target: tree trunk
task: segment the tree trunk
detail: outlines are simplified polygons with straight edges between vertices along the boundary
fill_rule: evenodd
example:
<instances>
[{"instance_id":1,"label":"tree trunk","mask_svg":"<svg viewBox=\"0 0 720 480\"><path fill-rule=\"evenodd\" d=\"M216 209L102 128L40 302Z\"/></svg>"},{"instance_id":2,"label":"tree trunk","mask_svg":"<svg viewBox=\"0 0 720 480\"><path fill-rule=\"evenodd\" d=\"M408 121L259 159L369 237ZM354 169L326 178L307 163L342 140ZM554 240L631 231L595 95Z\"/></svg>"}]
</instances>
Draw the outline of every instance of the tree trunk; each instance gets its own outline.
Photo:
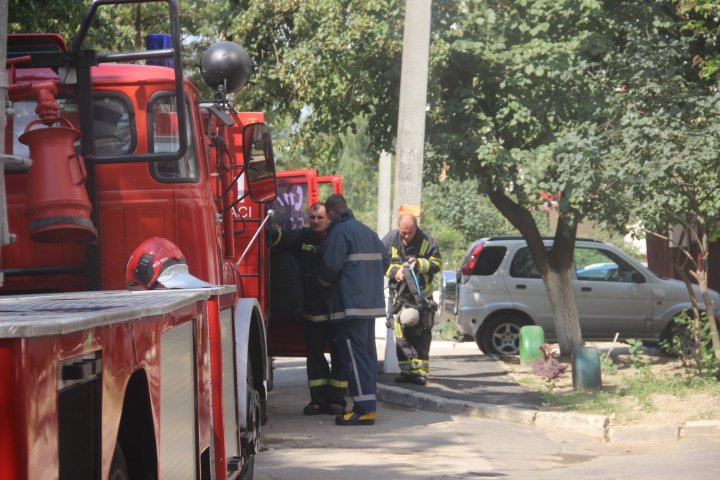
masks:
<instances>
[{"instance_id":1,"label":"tree trunk","mask_svg":"<svg viewBox=\"0 0 720 480\"><path fill-rule=\"evenodd\" d=\"M143 27L142 20L141 5L139 4L135 6L135 17L134 21L135 25L135 50L144 50L143 41Z\"/></svg>"},{"instance_id":2,"label":"tree trunk","mask_svg":"<svg viewBox=\"0 0 720 480\"><path fill-rule=\"evenodd\" d=\"M695 226L694 230L689 224L685 226L686 234L691 238L690 244L696 243L698 251L694 259L691 251L679 245L678 252L673 258L675 268L687 288L691 303L694 317L693 322L694 327L693 338L693 354L698 370L703 369L703 364L701 352L701 347L704 340L701 335L701 313L699 305L699 300L695 294L692 281L685 268L686 261L691 264L690 273L695 280L701 292L706 314L706 318L709 323L715 359L720 360L720 337L714 312L714 306L708 292L707 270L708 266L709 244L706 225L703 216L697 215L694 220ZM694 233L692 237L690 232Z\"/></svg>"},{"instance_id":3,"label":"tree trunk","mask_svg":"<svg viewBox=\"0 0 720 480\"><path fill-rule=\"evenodd\" d=\"M582 345L583 341L579 321L579 317L574 292L573 282L574 276L571 268L558 272L551 270L543 277L554 314L553 320L562 356L570 355L575 348Z\"/></svg>"},{"instance_id":4,"label":"tree trunk","mask_svg":"<svg viewBox=\"0 0 720 480\"><path fill-rule=\"evenodd\" d=\"M709 288L708 286L707 273L709 253L709 242L707 233L707 229L704 217L699 216L698 225L698 241L700 248L700 259L695 275L702 295L706 313L706 318L709 323L715 359L720 360L720 337L714 312L714 306L708 292Z\"/></svg>"},{"instance_id":5,"label":"tree trunk","mask_svg":"<svg viewBox=\"0 0 720 480\"><path fill-rule=\"evenodd\" d=\"M677 260L675 263L675 268L685 285L689 296L692 307L693 323L693 331L692 329L693 339L692 350L694 361L699 371L702 367L702 358L700 350L701 342L701 315L697 297L696 297L692 282L685 270L684 265Z\"/></svg>"},{"instance_id":6,"label":"tree trunk","mask_svg":"<svg viewBox=\"0 0 720 480\"><path fill-rule=\"evenodd\" d=\"M717 320L715 316L713 303L708 292L708 286L707 277L704 271L702 273L698 271L698 282L703 298L706 314L706 318L709 323L711 334L712 343L714 351L714 355L717 360L720 360L720 336L718 331Z\"/></svg>"},{"instance_id":7,"label":"tree trunk","mask_svg":"<svg viewBox=\"0 0 720 480\"><path fill-rule=\"evenodd\" d=\"M559 216L552 248L548 250L530 212L515 202L503 192L497 191L486 192L492 203L520 232L527 243L528 248L543 279L554 314L554 325L562 356L570 355L574 349L583 343L574 291L573 255L577 229L577 224L570 221L563 215Z\"/></svg>"}]
</instances>

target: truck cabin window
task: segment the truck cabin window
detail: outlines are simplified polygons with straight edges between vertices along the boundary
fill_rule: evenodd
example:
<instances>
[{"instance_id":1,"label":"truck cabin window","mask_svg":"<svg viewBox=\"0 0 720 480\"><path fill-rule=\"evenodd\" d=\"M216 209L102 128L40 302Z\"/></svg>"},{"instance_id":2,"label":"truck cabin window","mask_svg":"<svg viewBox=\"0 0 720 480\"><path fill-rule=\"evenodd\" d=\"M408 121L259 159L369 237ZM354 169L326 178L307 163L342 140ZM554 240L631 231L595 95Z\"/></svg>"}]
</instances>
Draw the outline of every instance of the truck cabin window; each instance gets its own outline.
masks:
<instances>
[{"instance_id":1,"label":"truck cabin window","mask_svg":"<svg viewBox=\"0 0 720 480\"><path fill-rule=\"evenodd\" d=\"M271 203L270 207L275 213L274 222L283 228L289 230L299 229L305 226L309 226L309 211L307 203L308 194L309 196L307 181L304 177L289 177L291 178L278 177L276 181L277 183L277 195L275 200Z\"/></svg>"},{"instance_id":2,"label":"truck cabin window","mask_svg":"<svg viewBox=\"0 0 720 480\"><path fill-rule=\"evenodd\" d=\"M134 122L126 100L120 96L114 96L96 95L94 99L93 120L94 152L96 156L104 156L127 154L133 151L135 144L134 131ZM14 113L10 120L13 130L13 154L25 157L29 157L29 150L27 145L21 143L18 138L23 133L30 122L39 119L35 112L37 105L35 101L26 100L15 102ZM55 124L64 127L71 127L80 131L80 117L77 103L69 99L59 97L57 101L60 106L59 116L70 123L62 122ZM74 145L76 152L81 153L80 139ZM35 125L33 129L44 127Z\"/></svg>"},{"instance_id":3,"label":"truck cabin window","mask_svg":"<svg viewBox=\"0 0 720 480\"><path fill-rule=\"evenodd\" d=\"M133 145L132 131L129 112L126 102L117 97L95 97L93 108L93 124L94 152L96 156L111 155L118 155L130 152Z\"/></svg>"},{"instance_id":4,"label":"truck cabin window","mask_svg":"<svg viewBox=\"0 0 720 480\"><path fill-rule=\"evenodd\" d=\"M176 152L179 148L179 130L176 99L174 95L162 94L152 98L148 114L148 148L151 153L167 153ZM187 151L183 157L176 161L156 161L150 163L152 175L159 181L169 183L197 181L198 177L198 171L194 140L191 134L190 113L186 108L186 126L185 130L188 134L188 144Z\"/></svg>"}]
</instances>

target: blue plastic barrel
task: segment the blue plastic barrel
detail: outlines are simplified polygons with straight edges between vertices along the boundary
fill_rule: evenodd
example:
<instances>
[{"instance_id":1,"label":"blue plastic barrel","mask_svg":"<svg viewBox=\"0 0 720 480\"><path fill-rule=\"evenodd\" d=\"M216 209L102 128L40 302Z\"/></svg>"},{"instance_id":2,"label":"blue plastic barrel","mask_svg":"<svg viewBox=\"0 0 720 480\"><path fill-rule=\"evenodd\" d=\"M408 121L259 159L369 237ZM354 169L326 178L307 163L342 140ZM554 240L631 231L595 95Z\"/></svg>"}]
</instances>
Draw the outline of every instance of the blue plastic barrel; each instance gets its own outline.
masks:
<instances>
[{"instance_id":1,"label":"blue plastic barrel","mask_svg":"<svg viewBox=\"0 0 720 480\"><path fill-rule=\"evenodd\" d=\"M572 375L573 389L577 390L584 389L598 389L602 387L599 351L594 347L581 346L574 349L572 355Z\"/></svg>"}]
</instances>

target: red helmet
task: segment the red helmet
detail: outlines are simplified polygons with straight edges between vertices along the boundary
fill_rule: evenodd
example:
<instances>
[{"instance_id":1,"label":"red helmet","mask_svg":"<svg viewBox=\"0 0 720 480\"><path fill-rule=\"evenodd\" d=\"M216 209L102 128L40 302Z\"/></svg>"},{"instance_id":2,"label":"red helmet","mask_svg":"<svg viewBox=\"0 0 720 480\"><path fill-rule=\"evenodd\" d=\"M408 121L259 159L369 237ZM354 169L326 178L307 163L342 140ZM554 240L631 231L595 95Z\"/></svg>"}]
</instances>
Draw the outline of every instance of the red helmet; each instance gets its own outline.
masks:
<instances>
[{"instance_id":1,"label":"red helmet","mask_svg":"<svg viewBox=\"0 0 720 480\"><path fill-rule=\"evenodd\" d=\"M155 289L159 284L167 288L200 288L213 286L189 274L188 266L182 253L176 245L165 238L157 237L151 237L135 249L128 262L126 269L126 282L129 287L140 285L147 289Z\"/></svg>"}]
</instances>

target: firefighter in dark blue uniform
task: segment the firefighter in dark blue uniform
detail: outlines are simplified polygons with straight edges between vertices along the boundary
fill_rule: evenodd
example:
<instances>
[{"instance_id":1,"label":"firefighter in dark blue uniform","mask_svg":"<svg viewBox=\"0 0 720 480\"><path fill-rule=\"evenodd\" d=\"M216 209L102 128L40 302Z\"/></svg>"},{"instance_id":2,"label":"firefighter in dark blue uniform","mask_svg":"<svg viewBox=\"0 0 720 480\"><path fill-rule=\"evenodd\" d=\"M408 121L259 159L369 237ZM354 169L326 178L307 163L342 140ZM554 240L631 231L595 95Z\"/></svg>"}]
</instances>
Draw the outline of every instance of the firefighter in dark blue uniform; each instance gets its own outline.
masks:
<instances>
[{"instance_id":1,"label":"firefighter in dark blue uniform","mask_svg":"<svg viewBox=\"0 0 720 480\"><path fill-rule=\"evenodd\" d=\"M432 237L418 228L417 218L413 215L405 213L398 218L398 228L390 232L382 240L390 254L391 262L386 272L390 285L396 291L394 329L397 343L396 348L401 374L396 378L396 382L410 382L422 385L426 384L429 371L429 356L434 318L435 305L432 299L432 282L434 274L441 269L441 257L438 246Z\"/></svg>"},{"instance_id":2,"label":"firefighter in dark blue uniform","mask_svg":"<svg viewBox=\"0 0 720 480\"><path fill-rule=\"evenodd\" d=\"M324 202L332 222L323 250L324 268L320 278L321 283L329 287L330 322L336 326L339 353L348 382L348 388L354 402L353 409L335 417L335 423L339 425L374 425L376 417L376 394L377 354L375 346L375 318L385 316L385 306L383 290L383 274L389 263L387 251L375 232L355 219L345 200L341 195L333 194Z\"/></svg>"},{"instance_id":3,"label":"firefighter in dark blue uniform","mask_svg":"<svg viewBox=\"0 0 720 480\"><path fill-rule=\"evenodd\" d=\"M325 207L321 202L310 206L309 214L310 226L294 230L283 230L280 237L275 240L273 251L288 251L294 253L299 260L303 291L303 301L304 331L307 359L307 374L311 400L303 409L304 415L313 415L325 413L339 415L344 411L346 405L345 394L348 384L338 358L333 325L328 322L329 318L327 303L327 288L317 282L323 266L321 247L327 236L330 223ZM329 365L325 355L326 348L330 350L330 361Z\"/></svg>"}]
</instances>

